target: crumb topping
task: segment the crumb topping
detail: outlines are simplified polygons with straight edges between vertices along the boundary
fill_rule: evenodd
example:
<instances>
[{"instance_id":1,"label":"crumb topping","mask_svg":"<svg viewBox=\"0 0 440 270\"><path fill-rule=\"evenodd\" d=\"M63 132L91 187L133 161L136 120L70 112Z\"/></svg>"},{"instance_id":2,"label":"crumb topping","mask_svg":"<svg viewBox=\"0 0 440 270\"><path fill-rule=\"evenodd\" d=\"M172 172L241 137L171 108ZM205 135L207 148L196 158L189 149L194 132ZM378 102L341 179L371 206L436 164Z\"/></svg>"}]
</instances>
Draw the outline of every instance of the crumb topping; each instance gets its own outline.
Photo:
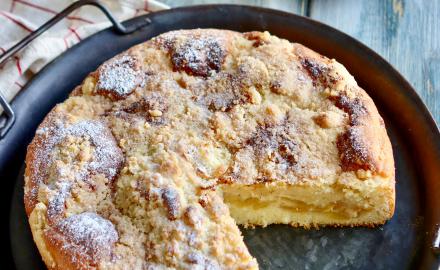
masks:
<instances>
[{"instance_id":1,"label":"crumb topping","mask_svg":"<svg viewBox=\"0 0 440 270\"><path fill-rule=\"evenodd\" d=\"M162 197L165 207L167 211L168 218L171 220L174 220L178 218L181 211L180 197L179 192L174 189L170 188L166 188L162 190Z\"/></svg>"},{"instance_id":2,"label":"crumb topping","mask_svg":"<svg viewBox=\"0 0 440 270\"><path fill-rule=\"evenodd\" d=\"M270 42L270 35L268 32L260 33L262 32L253 31L255 32L250 32L244 33L244 37L248 39L249 40L253 41L253 47L257 48Z\"/></svg>"},{"instance_id":3,"label":"crumb topping","mask_svg":"<svg viewBox=\"0 0 440 270\"><path fill-rule=\"evenodd\" d=\"M350 120L350 124L351 126L355 126L361 124L360 118L368 114L368 111L364 104L363 105L359 98L357 98L351 99L344 95L340 95L340 96L330 98L335 102L336 106L341 109L349 115Z\"/></svg>"},{"instance_id":4,"label":"crumb topping","mask_svg":"<svg viewBox=\"0 0 440 270\"><path fill-rule=\"evenodd\" d=\"M336 144L338 148L340 157L342 170L347 171L367 170L376 171L372 156L371 155L371 151L367 146L367 142L364 141L365 136L364 131L365 127L362 119L369 115L368 110L358 97L350 98L343 94L338 96L329 98L336 104L334 105L347 113L349 117L349 126L346 131L338 136Z\"/></svg>"},{"instance_id":5,"label":"crumb topping","mask_svg":"<svg viewBox=\"0 0 440 270\"><path fill-rule=\"evenodd\" d=\"M356 127L350 127L347 131L342 134L338 136L337 142L337 146L339 150L340 154L341 162L341 166L344 171L356 171L360 169L366 170L370 170L374 171L376 170L371 160L370 153L367 147L365 142L363 141L362 128Z\"/></svg>"},{"instance_id":6,"label":"crumb topping","mask_svg":"<svg viewBox=\"0 0 440 270\"><path fill-rule=\"evenodd\" d=\"M157 125L164 124L165 119L164 116L168 109L168 105L166 99L160 93L155 92L149 93L143 97L138 101L136 101L122 108L122 112L128 113L129 115L133 115L138 116L144 118L147 122L152 123ZM117 113L121 114L121 111L117 112Z\"/></svg>"},{"instance_id":7,"label":"crumb topping","mask_svg":"<svg viewBox=\"0 0 440 270\"><path fill-rule=\"evenodd\" d=\"M191 75L206 77L211 75L212 72L219 72L226 55L226 49L222 46L222 42L219 38L212 36L200 37L195 36L179 44L175 41L170 52L173 65L175 70L183 71Z\"/></svg>"}]
</instances>

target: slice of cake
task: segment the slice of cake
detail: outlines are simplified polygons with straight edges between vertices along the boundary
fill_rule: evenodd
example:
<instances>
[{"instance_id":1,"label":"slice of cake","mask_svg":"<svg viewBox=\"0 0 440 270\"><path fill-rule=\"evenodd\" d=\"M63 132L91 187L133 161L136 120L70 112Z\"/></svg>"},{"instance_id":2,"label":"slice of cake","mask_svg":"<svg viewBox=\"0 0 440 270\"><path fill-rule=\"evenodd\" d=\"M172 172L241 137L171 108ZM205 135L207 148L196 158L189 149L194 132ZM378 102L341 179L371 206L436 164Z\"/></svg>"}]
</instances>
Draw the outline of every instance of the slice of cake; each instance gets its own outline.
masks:
<instances>
[{"instance_id":1,"label":"slice of cake","mask_svg":"<svg viewBox=\"0 0 440 270\"><path fill-rule=\"evenodd\" d=\"M305 227L326 226L372 226L383 223L393 215L395 196L393 155L383 121L372 101L343 66L300 45L260 32L240 33L224 30L199 29L169 32L136 46L106 62L87 77L65 102L56 106L39 127L26 156L25 205L34 239L46 265L51 269L256 269L258 265L245 246L238 225L251 226L279 223Z\"/></svg>"}]
</instances>

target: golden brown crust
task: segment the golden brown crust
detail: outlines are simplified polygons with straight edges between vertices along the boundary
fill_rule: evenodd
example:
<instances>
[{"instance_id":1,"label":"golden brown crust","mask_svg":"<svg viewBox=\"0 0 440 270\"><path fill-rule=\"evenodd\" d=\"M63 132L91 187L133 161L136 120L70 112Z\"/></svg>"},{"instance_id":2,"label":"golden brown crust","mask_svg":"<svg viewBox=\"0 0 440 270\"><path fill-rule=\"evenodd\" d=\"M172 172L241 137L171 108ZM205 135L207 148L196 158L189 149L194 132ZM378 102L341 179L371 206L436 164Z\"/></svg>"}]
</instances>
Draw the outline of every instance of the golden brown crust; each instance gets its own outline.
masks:
<instances>
[{"instance_id":1,"label":"golden brown crust","mask_svg":"<svg viewBox=\"0 0 440 270\"><path fill-rule=\"evenodd\" d=\"M350 117L350 124L345 133L339 135L337 143L341 158L341 165L344 171L356 171L360 169L369 170L376 174L386 177L393 175L394 171L394 162L392 154L391 145L384 127L384 123L372 101L361 88L357 93L356 97L351 99L343 95L334 98L336 106L348 113Z\"/></svg>"},{"instance_id":2,"label":"golden brown crust","mask_svg":"<svg viewBox=\"0 0 440 270\"><path fill-rule=\"evenodd\" d=\"M296 51L300 58L300 62L314 82L314 84L320 84L320 87L328 91L328 99L334 102L335 106L347 113L349 117L349 126L345 132L339 135L338 144L341 160L341 167L345 170L350 170L355 171L359 169L371 170L373 173L377 173L386 177L394 174L394 161L390 142L388 138L383 120L379 114L371 98L367 95L365 91L355 84L347 83L347 78L343 78L346 72L341 65L334 66L330 60L302 46L297 44Z\"/></svg>"},{"instance_id":3,"label":"golden brown crust","mask_svg":"<svg viewBox=\"0 0 440 270\"><path fill-rule=\"evenodd\" d=\"M99 268L163 269L167 268L190 269L257 269L256 261L249 253L220 191L232 187L275 187L281 191L294 188L341 191L341 202L353 202L353 208L366 207L348 217L317 222L309 217L303 220L283 219L278 222L304 226L371 226L385 222L394 213L394 164L391 147L382 119L369 96L356 83L343 66L300 45L261 32L239 33L222 30L199 29L169 32L132 48L101 65L96 72L91 73L63 104L58 105L44 120L28 148L25 176L25 204L35 241L48 267L55 269L92 269ZM264 221L248 222L243 218L242 225L268 225Z\"/></svg>"}]
</instances>

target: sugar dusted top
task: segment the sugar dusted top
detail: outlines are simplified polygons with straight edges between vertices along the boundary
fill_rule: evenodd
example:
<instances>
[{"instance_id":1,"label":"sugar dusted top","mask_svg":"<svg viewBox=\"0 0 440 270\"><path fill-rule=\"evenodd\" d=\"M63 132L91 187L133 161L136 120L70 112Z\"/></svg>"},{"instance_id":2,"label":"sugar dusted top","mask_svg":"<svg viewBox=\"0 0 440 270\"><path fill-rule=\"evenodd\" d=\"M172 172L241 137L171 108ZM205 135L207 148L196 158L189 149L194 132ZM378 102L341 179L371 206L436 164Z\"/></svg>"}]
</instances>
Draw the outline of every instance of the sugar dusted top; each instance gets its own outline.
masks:
<instances>
[{"instance_id":1,"label":"sugar dusted top","mask_svg":"<svg viewBox=\"0 0 440 270\"><path fill-rule=\"evenodd\" d=\"M297 186L337 186L344 190L352 182L370 184L378 181L394 188L394 166L391 148L382 119L372 101L340 64L297 44L260 32L240 33L223 30L199 29L168 32L132 48L101 65L96 72L91 73L66 101L55 108L40 126L27 154L25 201L27 214L32 216L31 227L41 254L60 269L163 269L167 268L190 269L257 269L257 263L245 246L241 235L217 187L288 185Z\"/></svg>"}]
</instances>

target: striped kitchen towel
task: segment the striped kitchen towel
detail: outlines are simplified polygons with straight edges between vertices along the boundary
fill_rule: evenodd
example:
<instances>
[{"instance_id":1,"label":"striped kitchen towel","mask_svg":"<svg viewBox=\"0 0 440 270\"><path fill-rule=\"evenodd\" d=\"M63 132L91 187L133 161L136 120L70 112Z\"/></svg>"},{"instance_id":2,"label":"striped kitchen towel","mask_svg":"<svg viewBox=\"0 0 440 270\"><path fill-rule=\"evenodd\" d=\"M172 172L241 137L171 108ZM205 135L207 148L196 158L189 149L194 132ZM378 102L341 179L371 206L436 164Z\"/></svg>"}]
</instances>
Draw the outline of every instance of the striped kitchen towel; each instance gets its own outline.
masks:
<instances>
[{"instance_id":1,"label":"striped kitchen towel","mask_svg":"<svg viewBox=\"0 0 440 270\"><path fill-rule=\"evenodd\" d=\"M0 92L10 102L31 77L57 56L86 37L111 25L105 17L96 7L86 6L73 12L67 18L62 20L16 55L0 68ZM12 46L63 9L75 1L71 0L0 0L0 54ZM101 2L121 21L150 12L168 8L168 6L153 0L102 0Z\"/></svg>"}]
</instances>

